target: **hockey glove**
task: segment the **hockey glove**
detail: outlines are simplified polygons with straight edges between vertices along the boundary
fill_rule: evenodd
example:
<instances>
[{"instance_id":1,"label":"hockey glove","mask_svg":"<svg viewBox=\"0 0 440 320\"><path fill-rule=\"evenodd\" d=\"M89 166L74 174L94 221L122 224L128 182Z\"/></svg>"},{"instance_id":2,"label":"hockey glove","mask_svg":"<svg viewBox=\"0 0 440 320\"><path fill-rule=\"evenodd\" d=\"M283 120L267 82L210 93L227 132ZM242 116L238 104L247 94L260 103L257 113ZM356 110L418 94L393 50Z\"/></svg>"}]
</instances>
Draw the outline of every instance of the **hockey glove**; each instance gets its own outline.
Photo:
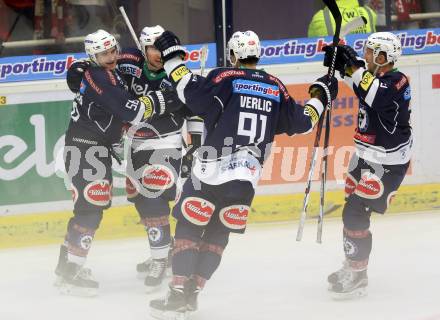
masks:
<instances>
[{"instance_id":1,"label":"hockey glove","mask_svg":"<svg viewBox=\"0 0 440 320\"><path fill-rule=\"evenodd\" d=\"M67 84L70 90L74 93L78 93L80 89L80 85L83 77L84 72L89 68L91 64L90 61L86 60L80 60L75 62L70 66L70 67L67 72L66 78Z\"/></svg>"},{"instance_id":2,"label":"hockey glove","mask_svg":"<svg viewBox=\"0 0 440 320\"><path fill-rule=\"evenodd\" d=\"M345 69L345 65L346 63L342 56L340 48L342 47L338 45L337 57L336 55L335 66L335 70L339 72L340 72L341 76L343 75ZM323 65L327 67L330 67L332 62L334 50L334 46L325 46L324 45L323 50L325 53Z\"/></svg>"},{"instance_id":3,"label":"hockey glove","mask_svg":"<svg viewBox=\"0 0 440 320\"><path fill-rule=\"evenodd\" d=\"M359 57L356 51L351 47L347 45L339 45L338 47L336 60L335 65L335 70L339 71L342 78L346 75L350 76L354 72L353 68L356 69L361 67L365 67L365 63L363 59ZM334 46L327 46L322 49L325 51L324 66L329 67L331 63L333 55L334 50Z\"/></svg>"},{"instance_id":4,"label":"hockey glove","mask_svg":"<svg viewBox=\"0 0 440 320\"><path fill-rule=\"evenodd\" d=\"M183 59L186 53L184 49L181 45L179 38L172 32L167 30L167 31L163 32L162 35L155 40L154 45L161 53L162 58L163 62L165 62L177 56L179 56Z\"/></svg>"},{"instance_id":5,"label":"hockey glove","mask_svg":"<svg viewBox=\"0 0 440 320\"><path fill-rule=\"evenodd\" d=\"M145 122L150 120L154 115L160 116L164 114L169 114L175 112L184 106L178 97L176 92L171 90L166 90L162 91L160 90L150 92L150 93L145 96L140 97L139 100L144 104L145 108L144 115L142 121Z\"/></svg>"},{"instance_id":6,"label":"hockey glove","mask_svg":"<svg viewBox=\"0 0 440 320\"><path fill-rule=\"evenodd\" d=\"M322 103L325 106L332 100L336 99L338 92L338 82L336 78L332 77L330 82L328 75L318 78L309 88L309 93L312 98L318 98Z\"/></svg>"}]
</instances>

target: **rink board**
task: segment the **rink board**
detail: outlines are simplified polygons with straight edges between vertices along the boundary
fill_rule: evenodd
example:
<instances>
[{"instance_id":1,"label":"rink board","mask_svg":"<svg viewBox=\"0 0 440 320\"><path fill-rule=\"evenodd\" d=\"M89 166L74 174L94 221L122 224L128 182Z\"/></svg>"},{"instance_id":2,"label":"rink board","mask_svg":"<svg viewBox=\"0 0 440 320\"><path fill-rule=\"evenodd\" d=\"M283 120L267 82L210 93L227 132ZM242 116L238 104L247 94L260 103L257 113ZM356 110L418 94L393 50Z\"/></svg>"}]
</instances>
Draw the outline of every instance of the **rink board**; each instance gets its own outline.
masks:
<instances>
[{"instance_id":1,"label":"rink board","mask_svg":"<svg viewBox=\"0 0 440 320\"><path fill-rule=\"evenodd\" d=\"M56 212L6 216L0 217L0 248L21 247L57 243L61 243L65 234L68 219L72 216L71 210ZM260 223L290 221L298 220L302 205L303 193L295 194L271 195L261 195L256 197L253 203L248 221L252 223ZM386 214L433 210L438 209L440 215L440 184L428 184L426 185L414 185L402 186ZM110 208L105 211L101 226L96 235L96 239L113 239L145 236L145 232L139 222L139 218L133 205ZM344 195L342 191L327 191L326 198L327 209L331 212L326 217L341 217ZM319 193L313 191L309 208L309 223L316 223L314 217L318 214L319 198Z\"/></svg>"},{"instance_id":2,"label":"rink board","mask_svg":"<svg viewBox=\"0 0 440 320\"><path fill-rule=\"evenodd\" d=\"M0 248L34 245L61 242L65 233L67 221L71 215L72 204L70 191L66 190L68 183L59 177L58 171L65 130L69 119L72 95L67 89L64 81L52 80L10 84L2 84L0 90L0 117ZM440 110L438 103L440 96L440 55L429 54L404 57L399 62L400 69L411 78L412 96L412 124L414 128L415 146L410 169L402 187L389 212L407 212L440 209L440 168L438 164L438 146ZM297 219L301 208L314 134L289 137L282 135L276 138L271 157L266 161L249 222L271 222ZM354 151L352 137L356 122L357 99L347 87L340 81L339 95L333 106L328 178L329 190L338 190L327 192L326 202L330 207L339 206L337 210L331 212L331 216L340 216L343 201L344 174L347 170L348 160ZM133 206L128 206L124 196L125 190L125 176L115 169L114 183L115 207L107 211L96 237L104 239L143 236L144 232ZM300 104L307 100L307 86L326 70L321 63L303 63L297 64L265 66L265 70L278 76L287 86L290 93ZM309 211L311 216L316 214L319 195L314 193ZM318 180L320 162L318 161L313 180Z\"/></svg>"}]
</instances>

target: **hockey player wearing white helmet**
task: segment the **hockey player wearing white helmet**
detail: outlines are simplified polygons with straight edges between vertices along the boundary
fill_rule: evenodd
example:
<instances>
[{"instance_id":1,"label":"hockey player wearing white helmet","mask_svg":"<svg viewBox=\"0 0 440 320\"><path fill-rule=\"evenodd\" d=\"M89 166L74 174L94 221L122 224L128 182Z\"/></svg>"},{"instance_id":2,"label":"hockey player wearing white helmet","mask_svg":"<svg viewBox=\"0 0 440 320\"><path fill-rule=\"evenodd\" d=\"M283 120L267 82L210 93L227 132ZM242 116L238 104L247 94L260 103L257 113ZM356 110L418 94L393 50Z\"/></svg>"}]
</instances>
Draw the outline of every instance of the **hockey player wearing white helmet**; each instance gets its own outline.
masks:
<instances>
[{"instance_id":1,"label":"hockey player wearing white helmet","mask_svg":"<svg viewBox=\"0 0 440 320\"><path fill-rule=\"evenodd\" d=\"M350 46L339 46L336 67L359 99L358 123L354 138L356 152L352 158L346 180L346 201L343 211L343 245L345 256L343 267L329 276L330 290L335 299L344 299L365 295L368 282L367 271L372 244L372 235L370 231L370 217L372 212L385 213L403 180L409 166L412 144L412 129L410 125L410 110L411 90L407 76L396 69L395 65L402 53L400 39L394 34L387 32L380 32L369 35L364 50L364 60L360 59ZM333 48L327 46L325 64L329 65Z\"/></svg>"},{"instance_id":2,"label":"hockey player wearing white helmet","mask_svg":"<svg viewBox=\"0 0 440 320\"><path fill-rule=\"evenodd\" d=\"M163 63L161 57L160 51L156 50L158 49L154 47L154 42L165 30L159 25L149 27L144 27L141 32L139 39L141 45L142 51L146 60L147 65L150 70L154 71L163 70Z\"/></svg>"},{"instance_id":3,"label":"hockey player wearing white helmet","mask_svg":"<svg viewBox=\"0 0 440 320\"><path fill-rule=\"evenodd\" d=\"M126 191L128 200L134 204L147 233L150 250L150 258L136 266L139 278L144 278L146 291L150 292L159 288L166 274L166 267L169 266L168 255L171 244L171 236L169 219L170 209L169 202L175 199L177 176L180 170L182 151L182 128L186 120L187 131L191 137L191 148L197 148L200 144L203 125L200 119L190 118L190 110L184 107L175 112L151 119L148 126L129 131L130 125L126 124L124 128L129 139L130 144L128 161L132 164L127 167ZM156 90L174 90L163 68L160 52L154 47L154 40L164 32L162 26L144 27L138 38L142 49L132 48L126 48L122 49L117 61L117 69L128 86L129 92L138 97L144 96ZM75 63L69 70L67 80L71 89L76 93L79 89L79 85L82 81L84 68L78 69L79 63ZM145 173L140 178L133 177L133 173L140 170Z\"/></svg>"},{"instance_id":4,"label":"hockey player wearing white helmet","mask_svg":"<svg viewBox=\"0 0 440 320\"><path fill-rule=\"evenodd\" d=\"M111 207L112 189L112 156L118 160L112 146L120 141L124 124L136 125L149 122L167 112L175 112L183 106L173 91L151 91L142 96L137 96L128 91L128 87L121 74L116 68L119 48L115 37L102 29L85 37L85 50L91 61L74 63L68 72L68 77L82 68L80 81L69 85L76 93L71 114L71 119L65 135L65 161L66 171L71 181L74 205L73 216L69 221L64 243L61 247L58 264L55 272L58 277L57 285L63 293L78 295L96 295L99 286L97 282L91 278L90 270L83 268L95 233L100 224L104 209Z\"/></svg>"},{"instance_id":5,"label":"hockey player wearing white helmet","mask_svg":"<svg viewBox=\"0 0 440 320\"><path fill-rule=\"evenodd\" d=\"M251 205L264 161L268 154L275 135L285 133L289 135L310 132L318 120L328 100L337 97L337 82L334 77L328 86L327 76L321 78L311 86L312 97L305 106L297 104L279 79L257 68L260 55L260 40L253 31L235 32L228 43L228 57L233 67L213 69L205 78L192 73L182 62L184 53L179 40L173 33L166 31L156 40L155 45L161 52L165 69L182 102L186 103L193 113L203 118L206 130L205 142L196 154L190 178L184 184L182 193L174 206L172 213L177 220L172 266L173 276L167 298L150 301L152 315L161 319L184 319L189 311L196 311L198 294L219 266L231 232L244 233ZM230 281L240 281L232 277Z\"/></svg>"}]
</instances>

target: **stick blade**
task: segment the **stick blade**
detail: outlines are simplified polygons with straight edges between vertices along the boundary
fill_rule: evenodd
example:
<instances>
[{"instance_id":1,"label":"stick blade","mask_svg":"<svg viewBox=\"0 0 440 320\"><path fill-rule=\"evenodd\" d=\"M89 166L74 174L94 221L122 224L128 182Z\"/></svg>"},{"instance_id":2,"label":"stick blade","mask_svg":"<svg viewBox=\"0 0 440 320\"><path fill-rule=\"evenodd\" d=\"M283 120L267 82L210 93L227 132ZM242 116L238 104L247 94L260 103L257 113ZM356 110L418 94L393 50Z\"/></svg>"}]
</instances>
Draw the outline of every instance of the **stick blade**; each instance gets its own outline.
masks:
<instances>
[{"instance_id":1,"label":"stick blade","mask_svg":"<svg viewBox=\"0 0 440 320\"><path fill-rule=\"evenodd\" d=\"M366 18L362 16L359 16L351 20L343 26L342 26L340 34L341 37L343 37L348 34L357 29L358 28L365 26L367 23L367 22Z\"/></svg>"}]
</instances>

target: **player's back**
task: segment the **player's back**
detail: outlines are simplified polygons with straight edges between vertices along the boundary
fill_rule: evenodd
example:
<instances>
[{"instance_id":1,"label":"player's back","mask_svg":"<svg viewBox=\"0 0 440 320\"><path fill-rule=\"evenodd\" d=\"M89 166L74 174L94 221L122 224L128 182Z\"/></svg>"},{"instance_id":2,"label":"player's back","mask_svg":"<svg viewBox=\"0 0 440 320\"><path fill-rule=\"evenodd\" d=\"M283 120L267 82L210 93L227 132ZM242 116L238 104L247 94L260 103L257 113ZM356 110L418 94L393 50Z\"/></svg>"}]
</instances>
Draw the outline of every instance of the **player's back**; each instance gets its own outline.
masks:
<instances>
[{"instance_id":1,"label":"player's back","mask_svg":"<svg viewBox=\"0 0 440 320\"><path fill-rule=\"evenodd\" d=\"M222 146L230 146L227 152L246 147L257 147L259 161L262 162L267 144L272 142L277 128L281 99L288 97L287 91L278 79L261 70L229 68L222 68L211 71L206 80L211 87L214 98L220 108L215 109L205 106L211 110L204 114L205 125L207 129L207 134L204 145L213 147L218 151L218 156L222 156Z\"/></svg>"}]
</instances>

